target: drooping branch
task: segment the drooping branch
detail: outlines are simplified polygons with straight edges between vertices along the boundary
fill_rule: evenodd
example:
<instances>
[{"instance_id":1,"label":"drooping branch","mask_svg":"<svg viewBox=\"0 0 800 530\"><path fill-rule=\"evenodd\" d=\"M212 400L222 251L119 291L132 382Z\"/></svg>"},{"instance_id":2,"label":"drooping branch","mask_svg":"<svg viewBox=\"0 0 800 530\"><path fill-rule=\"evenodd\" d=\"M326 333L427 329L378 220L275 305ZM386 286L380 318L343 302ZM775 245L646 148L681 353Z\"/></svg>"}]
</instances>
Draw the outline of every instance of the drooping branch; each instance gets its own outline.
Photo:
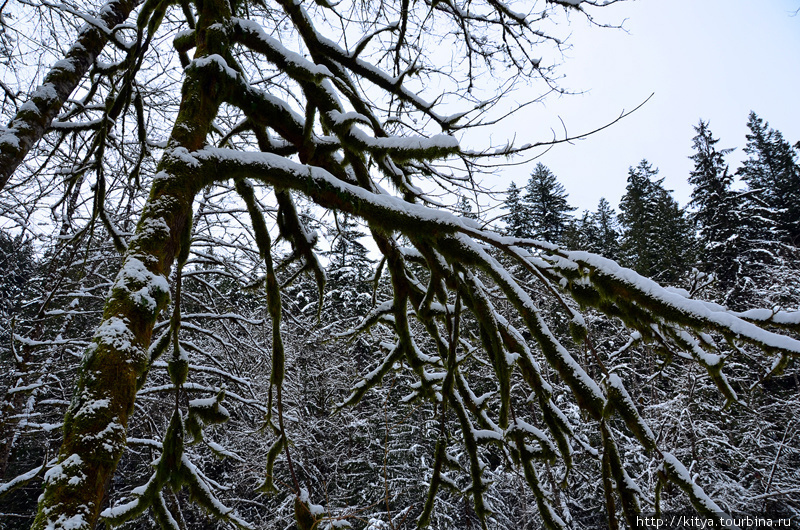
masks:
<instances>
[{"instance_id":1,"label":"drooping branch","mask_svg":"<svg viewBox=\"0 0 800 530\"><path fill-rule=\"evenodd\" d=\"M567 252L544 242L501 237L453 215L419 206L385 193L374 192L341 180L322 168L293 162L270 153L246 153L220 149L204 149L191 155L203 172L228 178L249 177L269 185L298 190L323 207L354 214L369 222L392 275L394 300L377 308L360 329L388 316L399 340L382 362L357 385L347 402L356 402L403 358L419 379L417 395L426 399L443 391L438 381L446 378L443 363L448 349L431 318L444 313L432 305L434 298L446 305L436 281L445 280L448 285L471 285L462 291L464 303L479 323L483 345L495 374L501 406L500 425L495 425L475 403L464 378L458 377L457 394L435 398L450 403L459 417L468 454L475 457L478 446L515 436L502 430L511 398L503 387L506 370L516 364L538 399L543 417L568 467L572 450L566 438L572 436L570 428L549 398L550 389L516 330L498 316L473 271L485 273L513 306L549 363L571 390L580 408L597 421L617 413L646 450L659 451L655 439L615 374L608 375L602 389L549 329L530 296L488 251L491 247L506 252L526 267L532 267L547 289L562 288L577 302L623 318L627 325L662 341L672 341L676 349L693 352L690 357L705 368L727 398L732 399L722 373L723 359L712 340L697 334L700 329L720 332L731 340L744 340L768 352L780 352L791 358L800 354L800 341L762 328L714 305L683 297L601 257L584 252ZM626 518L640 508L623 466L611 431L604 433L603 463L608 484L620 497ZM392 238L379 234L402 233L414 244L415 259L426 267L432 276L427 290L408 270ZM437 346L438 356L427 355L417 347L418 340L409 333L408 312L416 313ZM488 515L481 506L480 464L470 463L476 511ZM552 292L573 322L578 314L566 304L558 292ZM455 270L464 270L471 281L454 280ZM474 415L482 429L478 436L469 415ZM516 245L534 246L538 252L530 253ZM541 507L549 513L549 501L543 497ZM683 479L674 473L667 475L679 483ZM581 330L576 340L583 340L586 329ZM523 463L529 449L520 450ZM526 471L529 484L536 478Z\"/></svg>"},{"instance_id":2,"label":"drooping branch","mask_svg":"<svg viewBox=\"0 0 800 530\"><path fill-rule=\"evenodd\" d=\"M521 259L528 259L546 273L554 275L555 283L564 278L573 282L567 284L572 294L582 303L604 309L600 295L613 296L620 301L627 300L641 311L659 315L665 320L692 328L709 328L753 343L766 350L784 350L795 356L800 355L800 341L762 328L712 304L690 299L660 287L657 283L620 266L611 260L586 252L567 252L545 242L508 238L480 228L468 220L408 202L385 193L374 193L339 179L320 167L301 164L270 153L241 152L225 149L208 148L191 154L209 178L250 176L272 186L288 187L304 193L321 206L343 211L361 217L388 230L411 234L424 234L424 239L433 240L459 234L463 236L438 242L446 246L451 245L455 254L462 245L476 252L485 253L472 237L502 249L516 244L537 246L544 260L526 252L517 255ZM587 284L577 279L586 277L594 287L585 293L580 292ZM493 265L499 278L501 266Z\"/></svg>"}]
</instances>

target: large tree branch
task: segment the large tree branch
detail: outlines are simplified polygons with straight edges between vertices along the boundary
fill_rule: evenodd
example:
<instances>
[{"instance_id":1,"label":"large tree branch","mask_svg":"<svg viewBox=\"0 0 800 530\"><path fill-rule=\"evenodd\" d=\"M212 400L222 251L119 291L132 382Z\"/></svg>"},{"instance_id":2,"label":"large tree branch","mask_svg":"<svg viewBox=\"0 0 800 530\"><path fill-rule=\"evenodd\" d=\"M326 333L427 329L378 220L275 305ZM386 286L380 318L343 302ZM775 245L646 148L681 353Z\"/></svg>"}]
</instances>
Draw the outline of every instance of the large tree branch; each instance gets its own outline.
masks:
<instances>
[{"instance_id":1,"label":"large tree branch","mask_svg":"<svg viewBox=\"0 0 800 530\"><path fill-rule=\"evenodd\" d=\"M692 329L711 329L756 345L767 351L782 351L792 356L800 355L800 341L764 329L721 308L702 301L689 299L661 287L654 282L599 256L585 252L565 252L548 243L504 237L482 229L470 221L445 212L410 203L388 194L376 193L342 181L324 169L297 163L270 153L242 152L226 149L205 149L191 154L207 179L246 177L259 180L269 185L297 190L324 207L343 211L360 217L389 231L399 231L449 246L442 238L460 234L457 245L462 245L469 238L475 238L499 249L513 248L515 257L532 262L557 280L563 278L569 282L567 288L582 302L602 309L606 306L595 292L600 291L613 302L628 301L641 315L656 314L644 323L647 328L653 323L673 323ZM516 244L533 245L543 252L547 262L518 248L514 248ZM587 288L592 292L577 293L580 287Z\"/></svg>"}]
</instances>

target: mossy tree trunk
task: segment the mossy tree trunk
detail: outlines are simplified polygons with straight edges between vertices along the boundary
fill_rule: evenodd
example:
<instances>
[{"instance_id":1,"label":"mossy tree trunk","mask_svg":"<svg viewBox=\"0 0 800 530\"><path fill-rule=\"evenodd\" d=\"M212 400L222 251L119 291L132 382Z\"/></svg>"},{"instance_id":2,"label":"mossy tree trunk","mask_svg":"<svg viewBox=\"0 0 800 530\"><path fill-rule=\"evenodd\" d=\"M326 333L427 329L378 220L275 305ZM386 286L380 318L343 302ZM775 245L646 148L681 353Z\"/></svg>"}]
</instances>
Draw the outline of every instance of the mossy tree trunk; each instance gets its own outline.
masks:
<instances>
[{"instance_id":1,"label":"mossy tree trunk","mask_svg":"<svg viewBox=\"0 0 800 530\"><path fill-rule=\"evenodd\" d=\"M150 361L148 350L154 325L159 314L169 304L169 286L166 279L177 256L188 251L193 199L205 184L192 169L179 162L180 154L202 148L219 107L223 83L216 83L216 64L196 62L187 72L183 88L181 106L167 149L160 163L147 202L106 303L101 323L84 355L73 399L65 418L63 443L59 453L58 464L47 473L44 494L40 501L34 529L69 528L74 530L95 528L106 488L125 447L128 421L133 409L139 378L143 376ZM227 1L206 1L200 9L196 37L197 45L195 60L214 54L226 55L228 43L224 24L214 24L231 17Z\"/></svg>"}]
</instances>

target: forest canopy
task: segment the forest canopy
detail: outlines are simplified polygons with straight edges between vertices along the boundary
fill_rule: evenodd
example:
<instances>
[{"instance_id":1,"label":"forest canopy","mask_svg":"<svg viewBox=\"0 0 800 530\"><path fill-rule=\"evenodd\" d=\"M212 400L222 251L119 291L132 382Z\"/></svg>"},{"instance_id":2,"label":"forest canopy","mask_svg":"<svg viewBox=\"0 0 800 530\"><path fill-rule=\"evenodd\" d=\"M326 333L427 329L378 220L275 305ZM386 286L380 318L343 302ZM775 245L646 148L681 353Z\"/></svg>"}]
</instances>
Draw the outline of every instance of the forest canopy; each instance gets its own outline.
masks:
<instances>
[{"instance_id":1,"label":"forest canopy","mask_svg":"<svg viewBox=\"0 0 800 530\"><path fill-rule=\"evenodd\" d=\"M691 210L680 208L647 160L631 167L618 218L607 201L578 218L554 172L538 163L526 187L509 189L501 221L487 219L468 197L484 194L479 175L565 138L464 148L465 134L500 122L518 85L558 91L549 55L560 52L570 16L586 17L617 0L308 2L289 0L110 0L93 6L28 2L5 4L0 12L5 120L0 139L0 311L5 324L0 330L0 504L4 515L34 529L92 529L99 523L128 528L403 528L583 528L633 526L640 515L690 507L708 518L759 510L798 516L797 357L800 353L797 262L800 180L796 148L753 112L738 189L706 121L698 123L694 141ZM509 112L532 112L525 102ZM32 49L50 61L31 61Z\"/></svg>"}]
</instances>

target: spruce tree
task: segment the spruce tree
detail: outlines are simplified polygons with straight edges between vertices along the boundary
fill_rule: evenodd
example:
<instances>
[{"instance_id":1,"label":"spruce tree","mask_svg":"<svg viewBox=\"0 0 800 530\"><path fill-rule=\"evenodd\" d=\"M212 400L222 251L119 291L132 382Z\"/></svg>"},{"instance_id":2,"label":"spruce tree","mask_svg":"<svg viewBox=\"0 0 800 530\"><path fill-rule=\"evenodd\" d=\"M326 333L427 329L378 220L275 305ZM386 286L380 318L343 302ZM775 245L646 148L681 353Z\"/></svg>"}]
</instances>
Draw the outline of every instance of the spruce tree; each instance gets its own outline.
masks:
<instances>
[{"instance_id":1,"label":"spruce tree","mask_svg":"<svg viewBox=\"0 0 800 530\"><path fill-rule=\"evenodd\" d=\"M656 192L656 202L657 206L654 230L655 268L651 275L656 280L667 283L673 283L679 280L682 275L689 270L695 261L696 245L695 235L685 211L671 195L671 191L659 186Z\"/></svg>"},{"instance_id":2,"label":"spruce tree","mask_svg":"<svg viewBox=\"0 0 800 530\"><path fill-rule=\"evenodd\" d=\"M697 134L693 139L694 154L688 157L694 161L694 168L688 180L694 187L690 204L694 209L692 217L703 245L699 255L704 272L714 272L719 279L723 288L730 286L735 280L738 268L737 264L744 242L740 236L743 226L741 215L742 196L731 189L733 179L723 157L734 149L717 150L715 146L718 142L711 133L708 122L701 121L694 128Z\"/></svg>"},{"instance_id":3,"label":"spruce tree","mask_svg":"<svg viewBox=\"0 0 800 530\"><path fill-rule=\"evenodd\" d=\"M330 259L329 268L336 270L344 268L352 268L359 271L358 277L364 276L364 272L370 270L373 260L369 258L369 250L358 240L368 235L360 229L355 219L348 214L337 215L336 232L330 253Z\"/></svg>"},{"instance_id":4,"label":"spruce tree","mask_svg":"<svg viewBox=\"0 0 800 530\"><path fill-rule=\"evenodd\" d=\"M504 207L507 213L504 217L505 227L504 233L509 236L516 237L530 237L530 217L523 199L520 188L512 181L507 191L507 195L504 203Z\"/></svg>"},{"instance_id":5,"label":"spruce tree","mask_svg":"<svg viewBox=\"0 0 800 530\"><path fill-rule=\"evenodd\" d=\"M478 219L478 216L473 210L472 204L470 202L465 196L460 196L457 203L455 208L458 215L469 219Z\"/></svg>"},{"instance_id":6,"label":"spruce tree","mask_svg":"<svg viewBox=\"0 0 800 530\"><path fill-rule=\"evenodd\" d=\"M592 221L591 214L588 210L584 210L580 217L571 217L563 234L561 243L567 248L588 250L594 252L598 251L594 247L592 243L596 239L595 227Z\"/></svg>"},{"instance_id":7,"label":"spruce tree","mask_svg":"<svg viewBox=\"0 0 800 530\"><path fill-rule=\"evenodd\" d=\"M642 160L636 168L629 168L626 191L620 202L621 213L620 220L623 226L622 259L624 264L643 274L650 274L654 269L653 264L655 257L650 242L653 236L652 231L654 227L654 213L653 198L654 184L651 180L657 173L646 160Z\"/></svg>"},{"instance_id":8,"label":"spruce tree","mask_svg":"<svg viewBox=\"0 0 800 530\"><path fill-rule=\"evenodd\" d=\"M602 255L610 259L617 259L619 252L619 225L616 213L609 203L605 198L600 198L598 205L597 210L590 215L590 219L592 226L589 241L589 249Z\"/></svg>"},{"instance_id":9,"label":"spruce tree","mask_svg":"<svg viewBox=\"0 0 800 530\"><path fill-rule=\"evenodd\" d=\"M733 175L729 173L723 157L733 149L717 150L715 146L719 139L714 139L707 122L700 121L693 142L694 154L690 157L696 164L688 180L694 187L690 204L694 210L691 216L702 244L699 250L699 267L703 272L713 274L716 279L719 301L736 309L742 309L752 302L757 285L766 283L774 285L769 278L781 262L783 252L776 240L776 228L775 211L768 207L763 196L764 189L737 191L732 189Z\"/></svg>"},{"instance_id":10,"label":"spruce tree","mask_svg":"<svg viewBox=\"0 0 800 530\"><path fill-rule=\"evenodd\" d=\"M768 122L764 122L756 113L751 111L747 125L750 130L744 150L749 156L738 172L753 191L758 189L763 200L772 210L774 218L777 223L779 238L796 246L800 243L800 168L798 164L796 151L784 137L780 131L770 128Z\"/></svg>"},{"instance_id":11,"label":"spruce tree","mask_svg":"<svg viewBox=\"0 0 800 530\"><path fill-rule=\"evenodd\" d=\"M639 273L668 283L676 281L688 268L692 261L693 245L693 233L684 212L668 191L663 186L663 178L656 180L658 169L653 167L647 160L642 160L636 168L629 168L628 184L620 205L621 211L620 218L623 228L623 237L621 247L621 259L625 265Z\"/></svg>"},{"instance_id":12,"label":"spruce tree","mask_svg":"<svg viewBox=\"0 0 800 530\"><path fill-rule=\"evenodd\" d=\"M323 303L323 311L336 307L335 315L342 320L347 320L364 314L372 303L372 284L371 279L374 273L373 261L369 256L369 249L359 240L367 235L361 228L353 216L345 214L337 214L331 250L328 254L327 280ZM309 295L314 289L308 289Z\"/></svg>"},{"instance_id":13,"label":"spruce tree","mask_svg":"<svg viewBox=\"0 0 800 530\"><path fill-rule=\"evenodd\" d=\"M610 259L617 259L619 252L619 239L620 235L616 213L605 198L601 198L596 211L592 212L585 210L580 218L570 220L565 234L563 243L567 248L576 249L583 249L603 256Z\"/></svg>"},{"instance_id":14,"label":"spruce tree","mask_svg":"<svg viewBox=\"0 0 800 530\"><path fill-rule=\"evenodd\" d=\"M530 213L530 225L532 237L555 243L560 243L570 220L570 213L576 209L567 202L568 195L564 187L550 169L539 162L534 169L526 186L526 194L523 201Z\"/></svg>"}]
</instances>

